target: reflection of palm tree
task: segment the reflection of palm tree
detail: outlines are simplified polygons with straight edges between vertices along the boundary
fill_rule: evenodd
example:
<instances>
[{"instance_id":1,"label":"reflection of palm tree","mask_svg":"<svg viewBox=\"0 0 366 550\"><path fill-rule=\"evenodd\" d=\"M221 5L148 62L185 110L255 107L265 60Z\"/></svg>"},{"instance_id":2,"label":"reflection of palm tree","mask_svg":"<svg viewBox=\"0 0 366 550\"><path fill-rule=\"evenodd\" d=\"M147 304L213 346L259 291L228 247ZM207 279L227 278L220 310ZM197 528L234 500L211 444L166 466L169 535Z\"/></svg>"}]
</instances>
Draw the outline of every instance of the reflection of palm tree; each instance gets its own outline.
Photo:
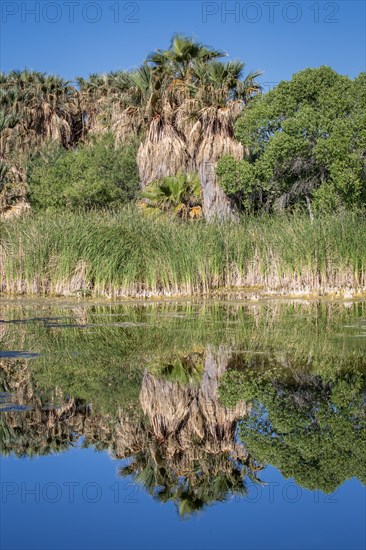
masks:
<instances>
[{"instance_id":1,"label":"reflection of palm tree","mask_svg":"<svg viewBox=\"0 0 366 550\"><path fill-rule=\"evenodd\" d=\"M162 502L174 501L180 513L183 516L202 509L210 503L227 500L229 495L245 495L247 491L244 480L248 472L248 466L237 461L231 461L227 455L215 455L203 457L200 463L193 463L190 470L184 475L178 475L173 463L167 456L163 457L157 444L154 450L150 447L134 456L133 460L129 465L122 467L119 471L122 476L134 475L134 480L139 483L155 498Z\"/></svg>"},{"instance_id":2,"label":"reflection of palm tree","mask_svg":"<svg viewBox=\"0 0 366 550\"><path fill-rule=\"evenodd\" d=\"M201 354L190 354L180 358L175 358L168 362L160 363L149 368L150 372L159 378L162 378L168 381L177 382L180 384L199 384L202 377L203 370L203 366L201 358Z\"/></svg>"},{"instance_id":3,"label":"reflection of palm tree","mask_svg":"<svg viewBox=\"0 0 366 550\"><path fill-rule=\"evenodd\" d=\"M172 379L171 375L165 378L153 376L148 372L144 373L140 395L140 400L143 411L148 417L155 435L159 439L167 439L168 443L170 435L178 440L182 449L189 451L193 433L199 440L210 439L210 445L215 445L218 451L231 451L236 427L236 420L246 414L247 408L243 402L238 403L232 410L220 405L218 398L218 388L219 380L226 368L231 354L224 346L217 349L207 346L204 356L197 354L192 354L193 359L185 358L185 365L189 366L193 362L197 365L203 362L204 366L200 385L194 384L182 385ZM158 370L154 367L153 372L164 373L165 365Z\"/></svg>"},{"instance_id":4,"label":"reflection of palm tree","mask_svg":"<svg viewBox=\"0 0 366 550\"><path fill-rule=\"evenodd\" d=\"M150 443L149 447L134 456L132 462L119 470L120 475L125 476L133 475L135 481L141 484L153 497L162 502L171 501L175 503L181 516L185 516L202 509L211 503L225 501L232 495L243 496L247 495L247 487L244 479L248 477L254 482L261 482L257 477L258 468L249 457L243 462L239 460L233 460L226 454L202 454L200 461L193 461L183 475L177 473L177 469L171 457L164 455L165 450L156 440L154 446Z\"/></svg>"},{"instance_id":5,"label":"reflection of palm tree","mask_svg":"<svg viewBox=\"0 0 366 550\"><path fill-rule=\"evenodd\" d=\"M32 456L46 455L67 450L78 438L89 412L89 407L76 398L63 399L57 387L47 398L39 395L34 386L30 369L25 361L11 360L1 360L0 365L0 389L11 397L14 401L12 409L1 413L0 420L0 452L5 455L12 453L18 456ZM52 404L53 400L57 402L57 406ZM18 411L17 407L26 408Z\"/></svg>"},{"instance_id":6,"label":"reflection of palm tree","mask_svg":"<svg viewBox=\"0 0 366 550\"><path fill-rule=\"evenodd\" d=\"M246 406L241 402L234 410L229 410L219 404L217 394L219 380L228 363L230 352L224 348L215 349L208 346L204 354L193 354L197 365L204 361L204 368L200 384L192 382L183 385L172 379L172 370L167 368L168 364L160 368L154 367L150 370L157 373L159 377L155 376L148 372L144 374L140 396L141 405L148 419L147 429L149 433L148 440L140 452L134 455L130 464L120 469L120 475L134 475L136 481L142 484L151 495L163 502L172 501L176 504L180 514L184 516L201 509L210 503L226 500L232 494L245 495L247 490L244 481L247 476L257 481L257 466L242 446L235 442L236 420L246 414ZM185 358L187 364L191 363Z\"/></svg>"}]
</instances>

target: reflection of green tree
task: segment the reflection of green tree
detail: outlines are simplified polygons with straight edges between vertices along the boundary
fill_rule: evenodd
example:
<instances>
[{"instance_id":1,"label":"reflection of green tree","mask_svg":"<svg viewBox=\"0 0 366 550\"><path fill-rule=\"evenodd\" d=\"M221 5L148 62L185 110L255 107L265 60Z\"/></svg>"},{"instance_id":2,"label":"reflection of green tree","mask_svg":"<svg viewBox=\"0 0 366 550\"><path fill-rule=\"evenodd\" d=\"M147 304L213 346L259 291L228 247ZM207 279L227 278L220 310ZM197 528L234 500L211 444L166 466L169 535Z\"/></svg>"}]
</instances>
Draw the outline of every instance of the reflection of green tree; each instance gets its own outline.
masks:
<instances>
[{"instance_id":1,"label":"reflection of green tree","mask_svg":"<svg viewBox=\"0 0 366 550\"><path fill-rule=\"evenodd\" d=\"M233 370L224 375L220 393L225 403L233 403L238 397L254 403L250 418L242 422L240 428L240 438L247 446L249 450L261 463L275 465L285 477L293 477L298 484L311 490L318 489L328 493L333 491L347 479L355 477L366 483L365 461L366 453L366 419L365 400L366 376L364 372L351 372L339 373L331 380L324 379L319 376L286 376L274 378L272 373L259 375L250 368L243 372Z\"/></svg>"}]
</instances>

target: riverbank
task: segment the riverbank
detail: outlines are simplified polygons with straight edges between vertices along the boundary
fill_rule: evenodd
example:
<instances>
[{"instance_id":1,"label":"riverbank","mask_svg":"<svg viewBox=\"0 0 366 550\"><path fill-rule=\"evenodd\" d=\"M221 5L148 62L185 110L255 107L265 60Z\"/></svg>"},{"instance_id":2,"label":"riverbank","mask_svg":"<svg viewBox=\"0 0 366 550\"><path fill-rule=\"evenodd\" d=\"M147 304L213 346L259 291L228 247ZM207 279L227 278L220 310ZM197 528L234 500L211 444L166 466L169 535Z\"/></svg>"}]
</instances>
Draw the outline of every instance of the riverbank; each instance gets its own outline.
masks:
<instances>
[{"instance_id":1,"label":"riverbank","mask_svg":"<svg viewBox=\"0 0 366 550\"><path fill-rule=\"evenodd\" d=\"M95 212L83 213L61 212L37 214L33 213L22 218L1 223L0 269L2 274L1 291L4 295L55 296L70 296L124 298L171 297L214 294L235 290L247 290L252 295L278 294L290 296L313 295L333 295L346 298L361 295L366 291L366 220L362 215L352 214L322 216L313 222L306 216L267 216L243 218L240 223L208 224L148 218L132 208L115 212Z\"/></svg>"}]
</instances>

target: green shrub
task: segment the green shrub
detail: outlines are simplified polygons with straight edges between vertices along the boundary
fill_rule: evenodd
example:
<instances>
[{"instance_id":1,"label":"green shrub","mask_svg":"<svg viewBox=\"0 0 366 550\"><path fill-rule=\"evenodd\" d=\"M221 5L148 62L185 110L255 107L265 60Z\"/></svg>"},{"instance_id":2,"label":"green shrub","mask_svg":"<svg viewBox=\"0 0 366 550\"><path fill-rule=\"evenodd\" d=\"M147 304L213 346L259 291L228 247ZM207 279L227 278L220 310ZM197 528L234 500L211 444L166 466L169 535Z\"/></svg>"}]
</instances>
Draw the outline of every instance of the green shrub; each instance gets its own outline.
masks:
<instances>
[{"instance_id":1,"label":"green shrub","mask_svg":"<svg viewBox=\"0 0 366 550\"><path fill-rule=\"evenodd\" d=\"M81 146L76 149L66 150L53 146L39 152L30 164L28 178L31 205L38 209L66 207L71 208L91 208L112 206L133 200L137 193L139 181L136 160L136 146L131 144L116 149L113 136L108 133L100 138L96 139L90 144Z\"/></svg>"}]
</instances>

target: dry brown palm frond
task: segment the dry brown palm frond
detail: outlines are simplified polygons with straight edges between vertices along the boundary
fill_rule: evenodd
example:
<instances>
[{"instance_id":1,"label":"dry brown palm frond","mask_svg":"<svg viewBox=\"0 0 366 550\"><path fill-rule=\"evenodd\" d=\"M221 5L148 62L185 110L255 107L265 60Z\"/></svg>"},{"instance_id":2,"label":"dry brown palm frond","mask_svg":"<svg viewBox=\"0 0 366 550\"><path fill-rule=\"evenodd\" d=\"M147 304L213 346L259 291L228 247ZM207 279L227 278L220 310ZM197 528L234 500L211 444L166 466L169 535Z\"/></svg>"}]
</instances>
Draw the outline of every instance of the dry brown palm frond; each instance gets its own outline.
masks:
<instances>
[{"instance_id":1,"label":"dry brown palm frond","mask_svg":"<svg viewBox=\"0 0 366 550\"><path fill-rule=\"evenodd\" d=\"M193 157L196 147L201 135L202 125L197 114L199 112L200 106L198 101L194 99L185 99L175 111L174 120L174 126L179 134L184 139L188 151L191 157Z\"/></svg>"},{"instance_id":2,"label":"dry brown palm frond","mask_svg":"<svg viewBox=\"0 0 366 550\"><path fill-rule=\"evenodd\" d=\"M137 156L137 160L139 168L140 180L143 187L153 181L159 180L166 176L172 176L178 173L186 173L191 171L191 160L183 140L174 129L171 124L165 122L161 117L157 116L151 121L147 137L144 142L140 145Z\"/></svg>"},{"instance_id":3,"label":"dry brown palm frond","mask_svg":"<svg viewBox=\"0 0 366 550\"><path fill-rule=\"evenodd\" d=\"M14 204L5 206L2 210L0 207L0 219L9 220L20 217L30 212L30 205L26 200L21 200Z\"/></svg>"},{"instance_id":4,"label":"dry brown palm frond","mask_svg":"<svg viewBox=\"0 0 366 550\"><path fill-rule=\"evenodd\" d=\"M111 126L111 130L115 137L115 143L117 147L128 141L137 137L142 130L144 121L141 112L136 108L132 107L125 109L120 113L115 115L114 119Z\"/></svg>"},{"instance_id":5,"label":"dry brown palm frond","mask_svg":"<svg viewBox=\"0 0 366 550\"><path fill-rule=\"evenodd\" d=\"M233 109L231 105L224 108L219 108L212 106L200 110L198 116L197 126L192 128L192 133L195 133L195 138L192 142L190 153L195 162L195 169L200 175L204 199L203 204L205 217L208 219L216 217L223 218L232 218L234 215L232 206L229 200L217 182L215 173L217 161L224 155L230 155L239 160L243 158L243 146L235 139L233 129Z\"/></svg>"},{"instance_id":6,"label":"dry brown palm frond","mask_svg":"<svg viewBox=\"0 0 366 550\"><path fill-rule=\"evenodd\" d=\"M191 157L195 159L195 168L199 170L203 163L208 163L214 165L221 156L227 154L234 156L234 158L241 159L243 154L242 147L236 140L234 136L233 123L242 108L242 101L236 101L230 102L227 107L221 108L214 106L198 109L199 103L194 100L185 102L180 108L176 118L176 123L185 137L187 144L187 148Z\"/></svg>"},{"instance_id":7,"label":"dry brown palm frond","mask_svg":"<svg viewBox=\"0 0 366 550\"><path fill-rule=\"evenodd\" d=\"M202 217L202 210L201 206L195 206L191 208L189 212L189 218L192 220L197 219L201 219Z\"/></svg>"},{"instance_id":8,"label":"dry brown palm frond","mask_svg":"<svg viewBox=\"0 0 366 550\"><path fill-rule=\"evenodd\" d=\"M143 411L148 417L154 434L157 439L163 440L172 435L177 433L181 424L189 414L192 397L192 391L190 386L183 386L176 382L168 381L155 377L149 373L145 372L142 383L140 394L140 401Z\"/></svg>"},{"instance_id":9,"label":"dry brown palm frond","mask_svg":"<svg viewBox=\"0 0 366 550\"><path fill-rule=\"evenodd\" d=\"M235 452L235 429L237 419L248 413L248 408L242 401L233 409L228 409L219 403L218 392L219 381L227 367L231 351L224 347L217 349L208 346L204 355L205 368L200 385L192 384L183 385L177 382L155 377L150 373L145 373L143 378L140 395L140 401L144 412L149 420L154 436L165 446L168 459L175 462L175 467L181 470L192 468L194 460L203 455Z\"/></svg>"},{"instance_id":10,"label":"dry brown palm frond","mask_svg":"<svg viewBox=\"0 0 366 550\"><path fill-rule=\"evenodd\" d=\"M195 160L198 170L200 170L204 164L208 164L214 168L219 158L225 155L230 155L240 161L243 157L243 146L231 137L218 134L213 134L207 133L200 142L195 155Z\"/></svg>"}]
</instances>

